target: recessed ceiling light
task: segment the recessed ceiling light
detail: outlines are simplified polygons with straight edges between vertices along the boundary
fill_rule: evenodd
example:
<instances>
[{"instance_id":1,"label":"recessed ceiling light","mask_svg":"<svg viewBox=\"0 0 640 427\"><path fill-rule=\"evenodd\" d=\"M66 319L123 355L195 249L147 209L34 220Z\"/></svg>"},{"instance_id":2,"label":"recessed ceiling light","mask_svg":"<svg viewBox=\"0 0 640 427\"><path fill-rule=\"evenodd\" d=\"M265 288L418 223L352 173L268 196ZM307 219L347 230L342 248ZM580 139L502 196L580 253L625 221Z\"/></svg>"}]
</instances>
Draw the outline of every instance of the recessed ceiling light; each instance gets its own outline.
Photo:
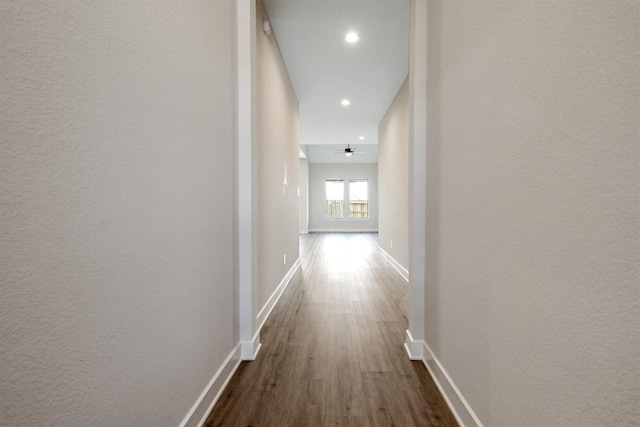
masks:
<instances>
[{"instance_id":1,"label":"recessed ceiling light","mask_svg":"<svg viewBox=\"0 0 640 427\"><path fill-rule=\"evenodd\" d=\"M350 101L347 99L343 99L341 102L341 103L343 106L347 106L350 105Z\"/></svg>"},{"instance_id":2,"label":"recessed ceiling light","mask_svg":"<svg viewBox=\"0 0 640 427\"><path fill-rule=\"evenodd\" d=\"M354 43L358 41L359 39L359 37L357 33L353 32L350 32L346 34L345 40L350 43Z\"/></svg>"},{"instance_id":3,"label":"recessed ceiling light","mask_svg":"<svg viewBox=\"0 0 640 427\"><path fill-rule=\"evenodd\" d=\"M366 138L363 136L359 136L358 138L359 140L363 140Z\"/></svg>"}]
</instances>

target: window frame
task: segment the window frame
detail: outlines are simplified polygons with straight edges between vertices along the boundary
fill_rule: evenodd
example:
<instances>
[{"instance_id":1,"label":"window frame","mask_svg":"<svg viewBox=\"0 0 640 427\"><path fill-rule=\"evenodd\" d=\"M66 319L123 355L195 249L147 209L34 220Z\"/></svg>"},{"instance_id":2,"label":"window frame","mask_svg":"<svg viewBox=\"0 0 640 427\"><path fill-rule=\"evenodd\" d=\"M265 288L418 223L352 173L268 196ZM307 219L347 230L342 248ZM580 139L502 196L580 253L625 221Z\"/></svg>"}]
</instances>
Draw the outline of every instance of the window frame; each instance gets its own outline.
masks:
<instances>
[{"instance_id":1,"label":"window frame","mask_svg":"<svg viewBox=\"0 0 640 427\"><path fill-rule=\"evenodd\" d=\"M324 207L324 219L329 221L336 220L342 220L346 219L344 216L345 186L345 179L325 179L325 186L324 190L325 194ZM342 199L329 199L328 183L342 183ZM339 217L335 215L339 213ZM331 214L328 212L332 212Z\"/></svg>"},{"instance_id":2,"label":"window frame","mask_svg":"<svg viewBox=\"0 0 640 427\"><path fill-rule=\"evenodd\" d=\"M369 220L369 190L368 179L349 179L349 213L348 220ZM365 183L366 190L365 199L353 199L352 192L352 183ZM353 205L356 204L360 206L360 209L356 210L353 210ZM364 216L354 216L354 214L357 215L359 214Z\"/></svg>"}]
</instances>

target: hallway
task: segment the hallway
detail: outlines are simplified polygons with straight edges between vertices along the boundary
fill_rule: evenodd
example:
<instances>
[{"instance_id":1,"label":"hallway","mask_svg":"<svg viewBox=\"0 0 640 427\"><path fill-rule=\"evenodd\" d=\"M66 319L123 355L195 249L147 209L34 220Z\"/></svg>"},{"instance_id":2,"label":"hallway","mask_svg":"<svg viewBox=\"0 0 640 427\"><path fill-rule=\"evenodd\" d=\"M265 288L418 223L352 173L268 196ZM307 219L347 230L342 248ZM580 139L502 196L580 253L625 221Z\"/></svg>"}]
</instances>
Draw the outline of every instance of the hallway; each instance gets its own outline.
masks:
<instances>
[{"instance_id":1,"label":"hallway","mask_svg":"<svg viewBox=\"0 0 640 427\"><path fill-rule=\"evenodd\" d=\"M407 283L382 257L377 249L377 234L335 234L311 234L301 236L301 267L296 278L285 291L262 329L262 347L256 361L242 363L207 419L206 426L318 426L341 425L376 426L449 426L458 425L422 363L409 361L403 346L406 321L399 304L407 289Z\"/></svg>"}]
</instances>

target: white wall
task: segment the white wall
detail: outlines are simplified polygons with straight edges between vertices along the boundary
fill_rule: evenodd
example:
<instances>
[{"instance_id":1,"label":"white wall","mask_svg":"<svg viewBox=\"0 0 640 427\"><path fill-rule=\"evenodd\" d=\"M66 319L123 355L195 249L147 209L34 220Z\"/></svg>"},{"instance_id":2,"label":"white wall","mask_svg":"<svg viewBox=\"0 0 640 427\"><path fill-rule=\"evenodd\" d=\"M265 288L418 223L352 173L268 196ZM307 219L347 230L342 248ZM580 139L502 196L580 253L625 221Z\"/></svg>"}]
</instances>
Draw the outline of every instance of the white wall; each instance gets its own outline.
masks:
<instances>
[{"instance_id":1,"label":"white wall","mask_svg":"<svg viewBox=\"0 0 640 427\"><path fill-rule=\"evenodd\" d=\"M377 231L378 227L378 165L374 163L365 164L361 163L355 164L348 164L336 163L332 164L322 163L309 163L309 225L310 231L319 232L338 231L342 232ZM344 219L334 219L328 220L324 219L325 199L325 182L329 179L345 179L345 200L348 205L348 180L353 179L367 179L369 195L369 219L348 219L348 207Z\"/></svg>"},{"instance_id":2,"label":"white wall","mask_svg":"<svg viewBox=\"0 0 640 427\"><path fill-rule=\"evenodd\" d=\"M640 109L639 2L630 0L588 2L573 0L558 2L488 0L481 2L455 1L430 1L428 13L428 173L429 237L426 264L426 340L432 350L485 426L636 426L640 424L639 267L639 125Z\"/></svg>"},{"instance_id":3,"label":"white wall","mask_svg":"<svg viewBox=\"0 0 640 427\"><path fill-rule=\"evenodd\" d=\"M233 262L233 116L235 91L233 1L117 1L93 3L63 0L0 3L0 144L0 296L0 425L121 426L178 425L236 344Z\"/></svg>"},{"instance_id":4,"label":"white wall","mask_svg":"<svg viewBox=\"0 0 640 427\"><path fill-rule=\"evenodd\" d=\"M257 292L258 310L262 309L299 257L299 201L298 197L299 179L299 119L298 102L273 32L268 37L262 30L263 20L267 17L262 1L257 1L257 24L258 110L257 114L258 128L258 230L257 234L258 252L258 287ZM287 261L283 262L285 254Z\"/></svg>"},{"instance_id":5,"label":"white wall","mask_svg":"<svg viewBox=\"0 0 640 427\"><path fill-rule=\"evenodd\" d=\"M407 271L409 267L409 176L408 172L409 162L408 154L409 144L409 100L408 79L406 79L379 125L378 135L379 143L378 149L379 153L378 170L379 178L379 231L378 240L379 246Z\"/></svg>"},{"instance_id":6,"label":"white wall","mask_svg":"<svg viewBox=\"0 0 640 427\"><path fill-rule=\"evenodd\" d=\"M299 220L299 230L301 234L307 234L309 231L309 163L307 158L300 158L300 179L299 183L300 189L300 198L299 211L300 215Z\"/></svg>"}]
</instances>

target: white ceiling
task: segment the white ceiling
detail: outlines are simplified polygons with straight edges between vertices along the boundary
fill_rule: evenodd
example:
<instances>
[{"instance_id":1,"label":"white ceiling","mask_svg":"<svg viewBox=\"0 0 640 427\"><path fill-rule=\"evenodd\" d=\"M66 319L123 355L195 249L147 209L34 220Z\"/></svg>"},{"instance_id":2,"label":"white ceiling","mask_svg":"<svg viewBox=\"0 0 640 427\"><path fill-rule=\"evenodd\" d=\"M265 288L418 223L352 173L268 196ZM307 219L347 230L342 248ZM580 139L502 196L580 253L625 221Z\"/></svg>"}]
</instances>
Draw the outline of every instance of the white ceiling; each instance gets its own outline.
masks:
<instances>
[{"instance_id":1,"label":"white ceiling","mask_svg":"<svg viewBox=\"0 0 640 427\"><path fill-rule=\"evenodd\" d=\"M351 156L346 156L344 153L345 145L331 145L323 144L321 145L311 145L307 146L308 150L308 157L312 163L377 163L378 146L374 144L370 144L362 145L358 144L349 146L357 152Z\"/></svg>"},{"instance_id":2,"label":"white ceiling","mask_svg":"<svg viewBox=\"0 0 640 427\"><path fill-rule=\"evenodd\" d=\"M309 151L309 160L314 163L322 159L333 158L344 163L346 156L334 155L334 145L345 147L348 143L357 148L377 143L377 126L407 75L408 70L409 0L264 0L270 22L282 53L300 104L300 143L304 145L333 145L329 147L315 147ZM356 31L361 39L353 45L343 39L348 31ZM340 103L345 97L352 103L345 108ZM375 150L361 150L370 153Z\"/></svg>"}]
</instances>

